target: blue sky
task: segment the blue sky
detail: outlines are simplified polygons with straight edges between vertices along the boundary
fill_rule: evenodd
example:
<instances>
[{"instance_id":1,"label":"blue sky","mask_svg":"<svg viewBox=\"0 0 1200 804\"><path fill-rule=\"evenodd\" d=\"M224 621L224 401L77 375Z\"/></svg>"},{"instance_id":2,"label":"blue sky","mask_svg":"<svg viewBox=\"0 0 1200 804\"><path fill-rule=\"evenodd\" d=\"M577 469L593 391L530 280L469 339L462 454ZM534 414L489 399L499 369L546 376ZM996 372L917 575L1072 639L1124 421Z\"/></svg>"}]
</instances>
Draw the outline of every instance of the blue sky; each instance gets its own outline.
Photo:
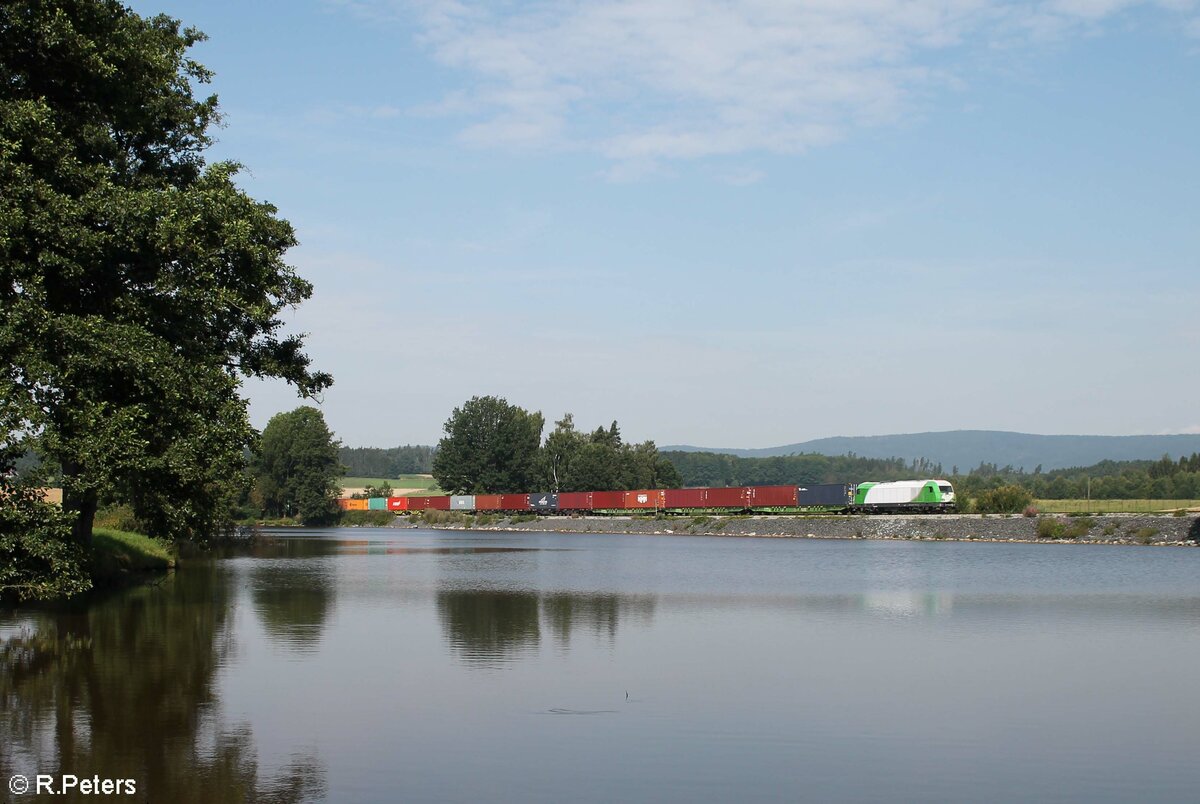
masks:
<instances>
[{"instance_id":1,"label":"blue sky","mask_svg":"<svg viewBox=\"0 0 1200 804\"><path fill-rule=\"evenodd\" d=\"M288 257L315 286L314 298L289 316L289 327L309 333L309 354L337 380L320 405L333 429L350 446L434 443L450 410L473 394L496 394L555 419L568 410L584 428L618 419L627 438L718 446L765 447L818 437L969 428L1108 434L1200 431L1200 3L1187 1L1057 0L1016 3L964 0L654 1L594 0L585 3L333 2L163 2L133 4L140 13L168 12L211 36L193 55L213 70L226 121L211 156L245 163L244 187L295 224L302 244ZM248 383L255 424L300 403L285 385Z\"/></svg>"}]
</instances>

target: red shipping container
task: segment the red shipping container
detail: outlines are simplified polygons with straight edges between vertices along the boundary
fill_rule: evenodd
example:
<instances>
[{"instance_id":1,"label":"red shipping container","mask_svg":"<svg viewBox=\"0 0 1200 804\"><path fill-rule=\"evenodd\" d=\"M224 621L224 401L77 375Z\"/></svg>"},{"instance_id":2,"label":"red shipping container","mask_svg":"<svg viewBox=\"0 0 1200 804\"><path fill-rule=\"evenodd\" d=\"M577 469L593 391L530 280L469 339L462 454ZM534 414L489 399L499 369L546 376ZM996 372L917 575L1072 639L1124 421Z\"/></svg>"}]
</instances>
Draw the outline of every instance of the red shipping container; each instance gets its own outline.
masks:
<instances>
[{"instance_id":1,"label":"red shipping container","mask_svg":"<svg viewBox=\"0 0 1200 804\"><path fill-rule=\"evenodd\" d=\"M438 510L450 510L451 504L451 499L449 495L443 495L441 496L432 496L426 498L428 508Z\"/></svg>"},{"instance_id":2,"label":"red shipping container","mask_svg":"<svg viewBox=\"0 0 1200 804\"><path fill-rule=\"evenodd\" d=\"M664 494L663 490L641 490L625 492L624 498L624 507L630 509L660 509L665 507Z\"/></svg>"},{"instance_id":3,"label":"red shipping container","mask_svg":"<svg viewBox=\"0 0 1200 804\"><path fill-rule=\"evenodd\" d=\"M569 492L565 493L559 493L558 501L558 507L559 511L589 511L593 509L591 492Z\"/></svg>"},{"instance_id":4,"label":"red shipping container","mask_svg":"<svg viewBox=\"0 0 1200 804\"><path fill-rule=\"evenodd\" d=\"M501 495L475 495L475 511L481 511L500 510L502 507L501 503L502 501Z\"/></svg>"},{"instance_id":5,"label":"red shipping container","mask_svg":"<svg viewBox=\"0 0 1200 804\"><path fill-rule=\"evenodd\" d=\"M501 509L506 511L511 510L531 510L528 494L506 494L501 496Z\"/></svg>"},{"instance_id":6,"label":"red shipping container","mask_svg":"<svg viewBox=\"0 0 1200 804\"><path fill-rule=\"evenodd\" d=\"M600 510L625 509L625 492L615 491L597 491L591 492L592 510Z\"/></svg>"},{"instance_id":7,"label":"red shipping container","mask_svg":"<svg viewBox=\"0 0 1200 804\"><path fill-rule=\"evenodd\" d=\"M409 497L389 497L387 501L387 506L388 510L397 511L404 511L408 510Z\"/></svg>"},{"instance_id":8,"label":"red shipping container","mask_svg":"<svg viewBox=\"0 0 1200 804\"><path fill-rule=\"evenodd\" d=\"M693 488L691 489L669 489L664 491L664 497L665 507L671 509L694 508L703 508L707 506L707 488Z\"/></svg>"},{"instance_id":9,"label":"red shipping container","mask_svg":"<svg viewBox=\"0 0 1200 804\"><path fill-rule=\"evenodd\" d=\"M741 509L745 508L747 504L746 488L742 487L735 487L731 488L707 488L707 506L716 508Z\"/></svg>"},{"instance_id":10,"label":"red shipping container","mask_svg":"<svg viewBox=\"0 0 1200 804\"><path fill-rule=\"evenodd\" d=\"M752 507L795 507L797 503L797 486L770 486L750 487L746 489L748 504Z\"/></svg>"}]
</instances>

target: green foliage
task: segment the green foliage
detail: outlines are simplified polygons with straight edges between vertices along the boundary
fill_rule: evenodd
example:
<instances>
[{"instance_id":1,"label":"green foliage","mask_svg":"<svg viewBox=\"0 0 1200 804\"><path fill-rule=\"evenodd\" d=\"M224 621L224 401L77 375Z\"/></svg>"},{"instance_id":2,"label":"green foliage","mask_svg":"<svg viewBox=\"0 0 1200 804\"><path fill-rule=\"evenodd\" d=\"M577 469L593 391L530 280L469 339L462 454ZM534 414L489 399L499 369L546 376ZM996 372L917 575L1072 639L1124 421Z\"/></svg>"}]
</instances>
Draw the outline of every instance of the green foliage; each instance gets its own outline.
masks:
<instances>
[{"instance_id":1,"label":"green foliage","mask_svg":"<svg viewBox=\"0 0 1200 804\"><path fill-rule=\"evenodd\" d=\"M1136 542L1143 544L1149 544L1153 542L1155 536L1160 532L1159 529L1152 527L1140 527L1133 531L1131 535Z\"/></svg>"},{"instance_id":2,"label":"green foliage","mask_svg":"<svg viewBox=\"0 0 1200 804\"><path fill-rule=\"evenodd\" d=\"M320 411L313 407L302 406L290 412L278 414L271 419L262 433L254 466L256 490L261 499L263 510L269 516L297 516L305 525L328 525L338 520L336 499L340 493L339 479L343 470L338 458L338 447Z\"/></svg>"},{"instance_id":3,"label":"green foliage","mask_svg":"<svg viewBox=\"0 0 1200 804\"><path fill-rule=\"evenodd\" d=\"M19 483L0 470L0 600L38 600L72 595L90 589L91 581L87 571L87 556L81 546L71 540L70 518L57 506L44 502L33 488Z\"/></svg>"},{"instance_id":4,"label":"green foliage","mask_svg":"<svg viewBox=\"0 0 1200 804\"><path fill-rule=\"evenodd\" d=\"M393 488L388 482L384 481L383 483L377 486L373 485L367 485L362 492L351 495L351 499L387 498L393 496Z\"/></svg>"},{"instance_id":5,"label":"green foliage","mask_svg":"<svg viewBox=\"0 0 1200 804\"><path fill-rule=\"evenodd\" d=\"M542 451L543 482L553 491L586 491L673 488L683 485L682 479L673 464L659 453L653 441L627 445L622 440L617 422L613 421L608 428L599 427L588 436L575 431L572 415L568 413L556 423L556 428L548 437Z\"/></svg>"},{"instance_id":6,"label":"green foliage","mask_svg":"<svg viewBox=\"0 0 1200 804\"><path fill-rule=\"evenodd\" d=\"M974 499L975 509L982 513L1016 513L1021 512L1033 503L1033 498L1030 492L1018 485L1010 484L981 492Z\"/></svg>"},{"instance_id":7,"label":"green foliage","mask_svg":"<svg viewBox=\"0 0 1200 804\"><path fill-rule=\"evenodd\" d=\"M1009 467L1001 468L991 464L982 464L967 475L957 475L951 478L958 494L976 495L985 490L1002 485L1017 484L1027 489L1039 500L1140 500L1187 500L1200 499L1200 453L1174 460L1166 457L1157 461L1102 461L1092 466L1071 468L1031 474ZM1080 508L1089 503L1079 502Z\"/></svg>"},{"instance_id":8,"label":"green foliage","mask_svg":"<svg viewBox=\"0 0 1200 804\"><path fill-rule=\"evenodd\" d=\"M90 541L94 511L104 499L128 503L153 535L202 538L226 521L240 491L244 449L253 437L239 393L240 376L281 377L311 395L330 385L329 375L310 371L300 337L279 337L280 312L309 297L312 288L282 260L296 236L272 206L252 200L236 186L237 164L205 164L209 127L219 119L216 97L197 98L193 93L211 74L186 54L204 36L165 16L145 19L114 2L67 0L59 3L13 2L0 6L0 332L0 354L9 370L0 377L0 396L21 406L23 431L38 434L37 452L62 467L65 502L77 541Z\"/></svg>"},{"instance_id":9,"label":"green foliage","mask_svg":"<svg viewBox=\"0 0 1200 804\"><path fill-rule=\"evenodd\" d=\"M441 488L451 494L512 493L535 491L539 483L539 448L544 421L541 413L531 413L500 398L489 396L475 396L456 409L444 425L445 436L439 443L431 472Z\"/></svg>"},{"instance_id":10,"label":"green foliage","mask_svg":"<svg viewBox=\"0 0 1200 804\"><path fill-rule=\"evenodd\" d=\"M1036 527L1036 531L1038 538L1047 539L1061 539L1066 538L1067 524L1067 520L1056 517L1046 517L1039 519Z\"/></svg>"},{"instance_id":11,"label":"green foliage","mask_svg":"<svg viewBox=\"0 0 1200 804\"><path fill-rule=\"evenodd\" d=\"M1039 538L1057 540L1076 539L1086 536L1095 524L1094 520L1089 518L1073 519L1058 517L1042 517L1036 525L1036 533Z\"/></svg>"},{"instance_id":12,"label":"green foliage","mask_svg":"<svg viewBox=\"0 0 1200 804\"><path fill-rule=\"evenodd\" d=\"M339 512L338 524L344 526L363 526L384 527L395 521L396 514L389 511L373 510L349 510Z\"/></svg>"},{"instance_id":13,"label":"green foliage","mask_svg":"<svg viewBox=\"0 0 1200 804\"><path fill-rule=\"evenodd\" d=\"M130 505L111 505L100 508L97 512L94 523L96 529L103 528L128 532L141 533L146 530L145 526L137 519Z\"/></svg>"}]
</instances>

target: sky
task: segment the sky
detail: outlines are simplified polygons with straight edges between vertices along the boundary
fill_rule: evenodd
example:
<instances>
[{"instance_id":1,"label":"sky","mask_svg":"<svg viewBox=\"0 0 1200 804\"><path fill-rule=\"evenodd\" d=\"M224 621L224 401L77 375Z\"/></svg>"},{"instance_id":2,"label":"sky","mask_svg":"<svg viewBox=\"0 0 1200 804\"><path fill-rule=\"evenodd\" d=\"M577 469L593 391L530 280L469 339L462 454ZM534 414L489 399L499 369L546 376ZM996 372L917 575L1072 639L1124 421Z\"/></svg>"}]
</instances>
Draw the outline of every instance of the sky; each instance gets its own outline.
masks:
<instances>
[{"instance_id":1,"label":"sky","mask_svg":"<svg viewBox=\"0 0 1200 804\"><path fill-rule=\"evenodd\" d=\"M618 420L626 439L721 447L768 447L821 437L964 429L1101 434L1200 432L1200 2L1188 0L908 0L614 0L472 3L449 0L291 0L284 2L138 0L139 14L167 13L209 35L191 54L212 70L225 121L209 157L242 162L241 186L294 224L300 241L287 260L315 286L312 299L284 315L289 331L305 332L313 363L336 378L318 404L336 435L350 447L436 443L453 408L475 395L494 394L554 421L569 411L583 430ZM245 386L254 425L303 403L285 383L251 381Z\"/></svg>"}]
</instances>

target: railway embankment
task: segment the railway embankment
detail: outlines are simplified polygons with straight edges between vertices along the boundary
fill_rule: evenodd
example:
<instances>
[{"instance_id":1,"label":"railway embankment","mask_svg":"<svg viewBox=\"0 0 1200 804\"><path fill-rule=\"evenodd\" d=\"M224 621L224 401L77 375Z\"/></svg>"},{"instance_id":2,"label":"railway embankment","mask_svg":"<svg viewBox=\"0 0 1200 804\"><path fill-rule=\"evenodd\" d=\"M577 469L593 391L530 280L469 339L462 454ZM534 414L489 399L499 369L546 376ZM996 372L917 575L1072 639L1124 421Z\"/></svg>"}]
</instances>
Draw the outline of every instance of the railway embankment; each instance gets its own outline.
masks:
<instances>
[{"instance_id":1,"label":"railway embankment","mask_svg":"<svg viewBox=\"0 0 1200 804\"><path fill-rule=\"evenodd\" d=\"M1200 543L1200 517L1193 514L1185 516L1135 514L1111 514L1086 516L952 515L911 516L891 515L790 516L574 517L551 517L480 520L467 516L427 522L417 519L397 518L397 526L487 530L658 535L699 535L792 538L898 540L930 540L1195 546Z\"/></svg>"}]
</instances>

